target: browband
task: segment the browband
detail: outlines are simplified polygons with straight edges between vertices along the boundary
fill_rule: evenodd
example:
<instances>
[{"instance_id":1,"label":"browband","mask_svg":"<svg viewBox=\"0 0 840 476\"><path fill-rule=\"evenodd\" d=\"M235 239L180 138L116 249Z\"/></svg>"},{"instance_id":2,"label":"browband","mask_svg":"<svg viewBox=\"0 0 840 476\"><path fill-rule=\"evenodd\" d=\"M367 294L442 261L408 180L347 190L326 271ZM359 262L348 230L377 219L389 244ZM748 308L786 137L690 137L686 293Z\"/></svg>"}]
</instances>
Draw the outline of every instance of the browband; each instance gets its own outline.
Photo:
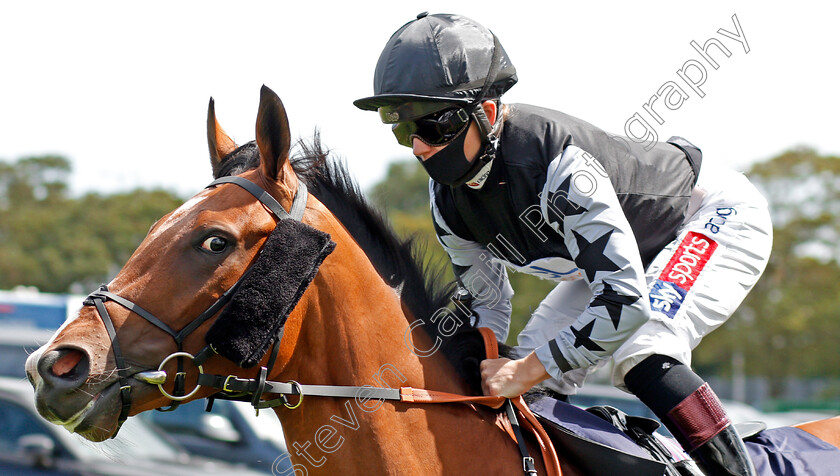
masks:
<instances>
[{"instance_id":1,"label":"browband","mask_svg":"<svg viewBox=\"0 0 840 476\"><path fill-rule=\"evenodd\" d=\"M282 207L278 201L267 192L252 182L239 176L227 176L215 180L205 188L207 188L226 183L232 183L239 186L249 192L258 200L271 210L278 219L291 218L297 221L301 221L303 216L307 201L308 195L308 190L304 182L298 179L298 188L289 213Z\"/></svg>"}]
</instances>

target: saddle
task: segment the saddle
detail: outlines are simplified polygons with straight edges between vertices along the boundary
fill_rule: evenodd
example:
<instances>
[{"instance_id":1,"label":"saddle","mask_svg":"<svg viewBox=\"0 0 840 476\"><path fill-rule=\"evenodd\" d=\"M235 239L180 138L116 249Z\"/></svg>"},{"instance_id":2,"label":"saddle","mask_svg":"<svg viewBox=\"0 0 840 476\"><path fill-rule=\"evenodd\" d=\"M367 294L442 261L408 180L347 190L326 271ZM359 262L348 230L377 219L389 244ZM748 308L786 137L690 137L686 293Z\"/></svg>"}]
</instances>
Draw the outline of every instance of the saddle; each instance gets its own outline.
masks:
<instances>
[{"instance_id":1,"label":"saddle","mask_svg":"<svg viewBox=\"0 0 840 476\"><path fill-rule=\"evenodd\" d=\"M628 474L643 476L703 476L696 464L674 443L656 433L659 423L649 418L631 416L611 406L598 406L584 410L566 402L543 396L530 403L530 408L551 438L556 448L562 448L565 457L588 475L599 476L613 476L617 474Z\"/></svg>"},{"instance_id":2,"label":"saddle","mask_svg":"<svg viewBox=\"0 0 840 476\"><path fill-rule=\"evenodd\" d=\"M517 415L507 419L501 418L497 424L515 440L519 439L510 427L523 420L522 427L531 433L539 446L549 475L561 474L556 448L562 449L564 457L587 474L594 476L613 476L617 474L629 474L641 476L703 476L699 469L678 446L655 434L660 423L652 419L630 416L611 406L600 406L584 410L568 403L543 394L529 395L529 404L521 396L512 400ZM488 358L498 358L498 347L494 334L488 329L480 328Z\"/></svg>"}]
</instances>

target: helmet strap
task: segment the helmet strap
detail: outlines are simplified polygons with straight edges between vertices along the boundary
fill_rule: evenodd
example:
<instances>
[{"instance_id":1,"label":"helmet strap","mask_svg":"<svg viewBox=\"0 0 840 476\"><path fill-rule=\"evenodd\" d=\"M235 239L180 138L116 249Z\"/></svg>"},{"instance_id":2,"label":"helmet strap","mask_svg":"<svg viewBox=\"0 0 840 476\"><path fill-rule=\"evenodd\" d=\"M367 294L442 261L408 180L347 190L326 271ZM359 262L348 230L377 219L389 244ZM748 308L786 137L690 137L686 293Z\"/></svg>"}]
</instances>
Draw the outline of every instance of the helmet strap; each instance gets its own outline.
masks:
<instances>
[{"instance_id":1,"label":"helmet strap","mask_svg":"<svg viewBox=\"0 0 840 476\"><path fill-rule=\"evenodd\" d=\"M472 114L479 129L479 133L483 140L489 136L493 133L493 127L490 122L481 104L478 104L474 110Z\"/></svg>"},{"instance_id":2,"label":"helmet strap","mask_svg":"<svg viewBox=\"0 0 840 476\"><path fill-rule=\"evenodd\" d=\"M492 160L495 156L501 131L503 124L500 119L501 114L497 113L495 124L491 124L482 106L479 104L472 113L475 122L478 127L478 131L482 141L480 152L476 162L481 162L486 163Z\"/></svg>"},{"instance_id":3,"label":"helmet strap","mask_svg":"<svg viewBox=\"0 0 840 476\"><path fill-rule=\"evenodd\" d=\"M495 128L489 124L482 109L481 115L487 126L482 128L480 119L476 118L476 122L479 126L481 133L482 141L478 155L473 161L472 165L468 171L462 178L461 183L465 183L471 188L477 190L483 188L485 181L489 175L490 165L495 158L498 150L499 136L501 130L502 124L497 122ZM489 133L484 131L489 129Z\"/></svg>"}]
</instances>

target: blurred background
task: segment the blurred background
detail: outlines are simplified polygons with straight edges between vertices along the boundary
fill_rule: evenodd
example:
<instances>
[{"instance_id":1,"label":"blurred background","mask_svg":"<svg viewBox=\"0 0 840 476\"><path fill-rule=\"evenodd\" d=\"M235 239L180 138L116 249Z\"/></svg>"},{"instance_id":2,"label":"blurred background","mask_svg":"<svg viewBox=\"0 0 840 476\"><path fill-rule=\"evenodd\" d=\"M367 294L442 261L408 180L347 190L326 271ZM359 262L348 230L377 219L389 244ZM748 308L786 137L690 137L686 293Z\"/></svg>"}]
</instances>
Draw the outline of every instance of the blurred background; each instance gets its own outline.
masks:
<instances>
[{"instance_id":1,"label":"blurred background","mask_svg":"<svg viewBox=\"0 0 840 476\"><path fill-rule=\"evenodd\" d=\"M374 63L390 34L421 11L452 12L450 1L407 5L384 2L345 3L329 7L261 1L235 5L221 1L129 4L33 1L0 7L0 275L0 369L13 381L22 381L22 360L78 309L82 296L115 275L154 222L211 181L205 137L206 106L212 94L222 126L240 143L251 141L260 84L269 85L285 100L294 135L311 139L317 129L335 157L345 160L367 195L383 209L401 236L413 236L426 251L425 259L449 273L444 254L435 240L428 208L427 177L406 148L399 147L375 115L354 109L352 100L371 94ZM704 161L722 163L746 173L771 202L775 231L773 254L764 276L735 315L695 350L693 366L728 402L730 413L758 416L777 426L840 412L840 292L840 159L837 113L838 41L832 31L837 7L805 1L780 9L762 2L690 4L601 2L583 5L524 1L459 2L458 11L490 27L499 37L519 71L520 82L505 97L505 101L538 104L578 116L610 132L623 134L630 118L640 117L660 139L681 134L704 149ZM258 451L247 435L260 433L270 452L230 462L266 472L285 449L267 423L246 423L224 403L215 419L184 410L182 423L161 419L149 423L184 436L174 445L193 453L223 454L220 448ZM553 284L511 272L515 290L512 339ZM633 402L597 374L580 402ZM661 99L649 110L650 98L674 84L686 93L678 107L665 107ZM703 83L694 90L677 72L693 59L705 67ZM728 50L710 49L716 69L690 43L701 46L714 37ZM44 441L24 445L32 459L43 455ZM731 38L740 29L743 42Z\"/></svg>"}]
</instances>

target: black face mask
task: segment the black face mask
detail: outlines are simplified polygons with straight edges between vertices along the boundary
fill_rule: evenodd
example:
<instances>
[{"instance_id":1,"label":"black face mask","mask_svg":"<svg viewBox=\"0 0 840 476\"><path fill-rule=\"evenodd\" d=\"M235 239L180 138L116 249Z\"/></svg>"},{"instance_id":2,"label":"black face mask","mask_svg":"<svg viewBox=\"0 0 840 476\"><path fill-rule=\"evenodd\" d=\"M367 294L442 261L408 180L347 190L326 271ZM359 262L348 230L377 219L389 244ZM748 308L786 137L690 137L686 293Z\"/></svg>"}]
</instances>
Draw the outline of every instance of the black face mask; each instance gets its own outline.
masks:
<instances>
[{"instance_id":1,"label":"black face mask","mask_svg":"<svg viewBox=\"0 0 840 476\"><path fill-rule=\"evenodd\" d=\"M441 184L457 187L465 183L476 174L484 163L477 158L471 162L464 154L464 144L469 126L444 148L425 161L418 157L422 165L432 179Z\"/></svg>"}]
</instances>

